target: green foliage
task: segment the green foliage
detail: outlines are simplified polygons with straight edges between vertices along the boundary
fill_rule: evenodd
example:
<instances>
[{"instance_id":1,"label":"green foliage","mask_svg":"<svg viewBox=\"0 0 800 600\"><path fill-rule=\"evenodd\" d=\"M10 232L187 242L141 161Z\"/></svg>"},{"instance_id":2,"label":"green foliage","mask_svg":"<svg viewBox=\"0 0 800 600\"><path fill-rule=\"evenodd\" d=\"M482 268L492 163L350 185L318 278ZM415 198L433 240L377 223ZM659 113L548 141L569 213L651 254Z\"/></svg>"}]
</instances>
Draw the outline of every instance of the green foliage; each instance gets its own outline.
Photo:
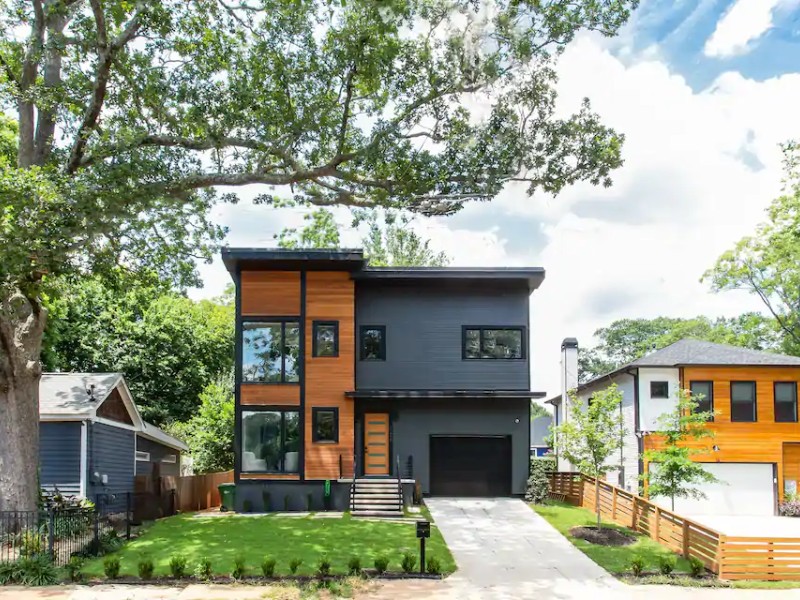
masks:
<instances>
[{"instance_id":1,"label":"green foliage","mask_svg":"<svg viewBox=\"0 0 800 600\"><path fill-rule=\"evenodd\" d=\"M140 579L145 580L152 579L154 572L154 564L152 559L148 556L142 556L137 564L137 571Z\"/></svg>"},{"instance_id":2,"label":"green foliage","mask_svg":"<svg viewBox=\"0 0 800 600\"><path fill-rule=\"evenodd\" d=\"M675 556L661 556L658 561L659 571L662 575L670 575L674 570L677 564L677 560Z\"/></svg>"},{"instance_id":3,"label":"green foliage","mask_svg":"<svg viewBox=\"0 0 800 600\"><path fill-rule=\"evenodd\" d=\"M59 583L59 574L57 569L48 556L44 555L39 555L20 559L17 564L18 570L18 582L26 586L51 586Z\"/></svg>"},{"instance_id":4,"label":"green foliage","mask_svg":"<svg viewBox=\"0 0 800 600\"><path fill-rule=\"evenodd\" d=\"M261 564L261 568L263 576L269 578L273 577L275 571L276 563L276 558L269 556L265 556Z\"/></svg>"},{"instance_id":5,"label":"green foliage","mask_svg":"<svg viewBox=\"0 0 800 600\"><path fill-rule=\"evenodd\" d=\"M296 558L292 558L289 562L289 567L290 573L294 575L303 562L303 560L295 557Z\"/></svg>"},{"instance_id":6,"label":"green foliage","mask_svg":"<svg viewBox=\"0 0 800 600\"><path fill-rule=\"evenodd\" d=\"M616 467L608 460L622 448L625 435L623 416L620 410L623 395L615 383L594 393L588 402L582 401L574 391L568 393L568 411L564 422L553 428L554 440L557 451L573 465L575 469L587 475L601 479L610 471ZM597 526L602 527L600 515L600 503L596 500L597 512ZM595 491L599 495L599 485Z\"/></svg>"},{"instance_id":7,"label":"green foliage","mask_svg":"<svg viewBox=\"0 0 800 600\"><path fill-rule=\"evenodd\" d=\"M263 508L263 512L269 512L271 508L271 496L270 492L264 491L262 493Z\"/></svg>"},{"instance_id":8,"label":"green foliage","mask_svg":"<svg viewBox=\"0 0 800 600\"><path fill-rule=\"evenodd\" d=\"M706 570L704 563L698 558L694 556L690 556L689 559L690 568L690 572L693 577L700 577L705 574Z\"/></svg>"},{"instance_id":9,"label":"green foliage","mask_svg":"<svg viewBox=\"0 0 800 600\"><path fill-rule=\"evenodd\" d=\"M78 582L82 581L83 577L82 571L85 561L82 557L76 556L72 556L64 568L68 580L72 582ZM2 580L0 580L0 585L2 585Z\"/></svg>"},{"instance_id":10,"label":"green foliage","mask_svg":"<svg viewBox=\"0 0 800 600\"><path fill-rule=\"evenodd\" d=\"M252 501L246 498L243 502L243 512L246 513L251 513L252 511Z\"/></svg>"},{"instance_id":11,"label":"green foliage","mask_svg":"<svg viewBox=\"0 0 800 600\"><path fill-rule=\"evenodd\" d=\"M386 572L389 564L389 558L385 555L380 555L375 557L374 562L374 567L377 573L381 575Z\"/></svg>"},{"instance_id":12,"label":"green foliage","mask_svg":"<svg viewBox=\"0 0 800 600\"><path fill-rule=\"evenodd\" d=\"M541 417L548 417L552 416L550 412L542 405L535 401L531 401L530 419L533 421L534 420Z\"/></svg>"},{"instance_id":13,"label":"green foliage","mask_svg":"<svg viewBox=\"0 0 800 600\"><path fill-rule=\"evenodd\" d=\"M186 576L187 572L187 557L181 554L176 554L171 556L169 563L170 572L173 578L180 579Z\"/></svg>"},{"instance_id":14,"label":"green foliage","mask_svg":"<svg viewBox=\"0 0 800 600\"><path fill-rule=\"evenodd\" d=\"M401 567L404 573L409 573L413 572L415 567L417 563L417 556L413 553L407 550L403 555L401 562Z\"/></svg>"},{"instance_id":15,"label":"green foliage","mask_svg":"<svg viewBox=\"0 0 800 600\"><path fill-rule=\"evenodd\" d=\"M548 473L556 470L556 460L549 458L532 458L530 461L530 474L527 483L525 497L526 502L541 503L548 497L549 485Z\"/></svg>"},{"instance_id":16,"label":"green foliage","mask_svg":"<svg viewBox=\"0 0 800 600\"><path fill-rule=\"evenodd\" d=\"M21 582L23 574L22 567L22 561L8 562L4 562L0 563L0 585L12 585Z\"/></svg>"},{"instance_id":17,"label":"green foliage","mask_svg":"<svg viewBox=\"0 0 800 600\"><path fill-rule=\"evenodd\" d=\"M306 510L307 512L311 512L313 507L313 494L309 492L306 497Z\"/></svg>"},{"instance_id":18,"label":"green foliage","mask_svg":"<svg viewBox=\"0 0 800 600\"><path fill-rule=\"evenodd\" d=\"M650 497L669 497L674 511L675 498L705 498L705 494L696 486L703 483L714 483L718 479L706 470L702 463L693 461L692 456L707 453L709 449L701 446L697 442L705 438L713 438L713 433L707 426L707 422L713 417L712 413L698 411L698 402L703 398L699 395L695 398L689 390L681 389L676 392L677 398L674 409L663 414L657 419L657 431L653 432L659 439L660 443L656 448L647 450L644 454L644 459L652 465L650 471L642 474L642 479L647 485L647 490Z\"/></svg>"},{"instance_id":19,"label":"green foliage","mask_svg":"<svg viewBox=\"0 0 800 600\"><path fill-rule=\"evenodd\" d=\"M274 236L277 241L278 247L290 249L307 248L338 248L340 244L340 233L334 215L330 210L322 208L304 215L304 219L307 223L302 229L292 228L286 228Z\"/></svg>"},{"instance_id":20,"label":"green foliage","mask_svg":"<svg viewBox=\"0 0 800 600\"><path fill-rule=\"evenodd\" d=\"M350 575L359 576L362 572L361 559L357 556L352 556L348 561L348 572Z\"/></svg>"},{"instance_id":21,"label":"green foliage","mask_svg":"<svg viewBox=\"0 0 800 600\"><path fill-rule=\"evenodd\" d=\"M325 577L329 575L331 570L331 561L327 555L324 555L318 560L316 574L321 577Z\"/></svg>"},{"instance_id":22,"label":"green foliage","mask_svg":"<svg viewBox=\"0 0 800 600\"><path fill-rule=\"evenodd\" d=\"M630 570L634 576L639 577L643 573L645 566L645 562L643 558L639 556L635 556L630 560L630 564L629 566Z\"/></svg>"},{"instance_id":23,"label":"green foliage","mask_svg":"<svg viewBox=\"0 0 800 600\"><path fill-rule=\"evenodd\" d=\"M212 564L210 558L206 557L201 557L198 561L195 567L194 573L195 577L203 581L207 581L211 579L213 575Z\"/></svg>"},{"instance_id":24,"label":"green foliage","mask_svg":"<svg viewBox=\"0 0 800 600\"><path fill-rule=\"evenodd\" d=\"M39 555L45 552L46 548L46 543L44 535L37 530L31 529L27 529L20 534L18 544L20 557L31 557Z\"/></svg>"},{"instance_id":25,"label":"green foliage","mask_svg":"<svg viewBox=\"0 0 800 600\"><path fill-rule=\"evenodd\" d=\"M119 574L121 565L119 556L111 555L104 558L103 563L103 570L105 575L107 579L116 579Z\"/></svg>"},{"instance_id":26,"label":"green foliage","mask_svg":"<svg viewBox=\"0 0 800 600\"><path fill-rule=\"evenodd\" d=\"M231 572L231 578L235 580L241 580L246 574L246 557L243 555L236 555L233 560L233 568Z\"/></svg>"},{"instance_id":27,"label":"green foliage","mask_svg":"<svg viewBox=\"0 0 800 600\"><path fill-rule=\"evenodd\" d=\"M441 574L442 570L440 562L438 558L434 556L427 557L426 573L437 575Z\"/></svg>"}]
</instances>

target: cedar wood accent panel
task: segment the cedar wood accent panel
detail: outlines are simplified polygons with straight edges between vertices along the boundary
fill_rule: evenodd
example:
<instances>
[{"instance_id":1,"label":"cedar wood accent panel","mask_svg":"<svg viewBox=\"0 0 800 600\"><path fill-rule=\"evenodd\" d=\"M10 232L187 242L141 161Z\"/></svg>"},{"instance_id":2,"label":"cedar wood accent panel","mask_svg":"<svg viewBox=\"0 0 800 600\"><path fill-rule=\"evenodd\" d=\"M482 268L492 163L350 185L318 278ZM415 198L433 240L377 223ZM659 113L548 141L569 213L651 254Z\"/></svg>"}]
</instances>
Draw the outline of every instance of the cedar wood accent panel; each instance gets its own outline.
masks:
<instances>
[{"instance_id":1,"label":"cedar wood accent panel","mask_svg":"<svg viewBox=\"0 0 800 600\"><path fill-rule=\"evenodd\" d=\"M118 388L114 388L109 395L100 405L97 409L97 416L130 425L133 425L131 417L125 405Z\"/></svg>"},{"instance_id":2,"label":"cedar wood accent panel","mask_svg":"<svg viewBox=\"0 0 800 600\"><path fill-rule=\"evenodd\" d=\"M284 271L242 271L241 276L241 315L246 316L300 316L300 273Z\"/></svg>"},{"instance_id":3,"label":"cedar wood accent panel","mask_svg":"<svg viewBox=\"0 0 800 600\"><path fill-rule=\"evenodd\" d=\"M323 272L309 271L306 276L305 369L305 476L306 480L323 479L337 479L339 475L339 456L342 455L344 475L352 475L354 439L354 401L345 398L344 393L355 388L355 333L354 326L355 306L354 283L347 272ZM339 357L312 357L313 320L339 321ZM337 443L312 442L312 411L314 407L338 407L339 438Z\"/></svg>"},{"instance_id":4,"label":"cedar wood accent panel","mask_svg":"<svg viewBox=\"0 0 800 600\"><path fill-rule=\"evenodd\" d=\"M797 479L800 485L800 450L795 450L791 443L800 443L800 423L776 423L774 419L774 381L800 381L800 367L726 367L704 366L700 367L685 367L681 369L681 386L688 389L691 381L713 381L715 418L708 426L714 433L714 437L699 440L695 445L701 448L708 449L708 453L696 455L693 459L700 462L753 463L776 463L777 469L779 499L783 499L784 478ZM730 381L756 381L757 422L731 422ZM657 447L658 439L648 435L644 440L644 450ZM714 445L719 447L718 453L711 450Z\"/></svg>"},{"instance_id":5,"label":"cedar wood accent panel","mask_svg":"<svg viewBox=\"0 0 800 600\"><path fill-rule=\"evenodd\" d=\"M240 403L242 406L251 405L275 405L300 406L300 386L297 384L267 384L245 383L240 385Z\"/></svg>"}]
</instances>

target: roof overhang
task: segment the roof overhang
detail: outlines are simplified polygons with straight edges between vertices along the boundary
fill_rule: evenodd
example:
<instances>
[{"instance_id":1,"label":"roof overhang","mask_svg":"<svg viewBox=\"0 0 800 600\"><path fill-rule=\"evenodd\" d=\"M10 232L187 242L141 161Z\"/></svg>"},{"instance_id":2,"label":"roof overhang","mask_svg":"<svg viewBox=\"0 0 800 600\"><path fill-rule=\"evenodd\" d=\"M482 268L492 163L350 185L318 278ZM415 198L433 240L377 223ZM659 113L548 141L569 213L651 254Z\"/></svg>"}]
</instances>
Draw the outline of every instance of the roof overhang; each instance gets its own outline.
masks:
<instances>
[{"instance_id":1,"label":"roof overhang","mask_svg":"<svg viewBox=\"0 0 800 600\"><path fill-rule=\"evenodd\" d=\"M409 267L405 268L391 267L367 267L362 270L354 273L353 278L357 280L367 281L406 282L432 281L452 283L477 284L484 284L488 282L525 286L530 293L537 289L545 278L544 268L536 267L515 268L509 267Z\"/></svg>"},{"instance_id":2,"label":"roof overhang","mask_svg":"<svg viewBox=\"0 0 800 600\"><path fill-rule=\"evenodd\" d=\"M184 442L170 435L153 425L145 422L143 430L137 431L137 435L146 439L182 452L189 452L189 447Z\"/></svg>"},{"instance_id":3,"label":"roof overhang","mask_svg":"<svg viewBox=\"0 0 800 600\"><path fill-rule=\"evenodd\" d=\"M222 259L228 271L234 275L246 265L247 270L282 270L286 271L315 270L356 271L365 267L367 263L362 250L356 249L310 249L296 250L273 248L268 249L260 248L222 248Z\"/></svg>"},{"instance_id":4,"label":"roof overhang","mask_svg":"<svg viewBox=\"0 0 800 600\"><path fill-rule=\"evenodd\" d=\"M536 399L545 397L546 393L524 390L357 390L345 392L345 396L349 398L358 399L412 399L416 398L437 399L464 398L487 399L511 399L515 398Z\"/></svg>"}]
</instances>

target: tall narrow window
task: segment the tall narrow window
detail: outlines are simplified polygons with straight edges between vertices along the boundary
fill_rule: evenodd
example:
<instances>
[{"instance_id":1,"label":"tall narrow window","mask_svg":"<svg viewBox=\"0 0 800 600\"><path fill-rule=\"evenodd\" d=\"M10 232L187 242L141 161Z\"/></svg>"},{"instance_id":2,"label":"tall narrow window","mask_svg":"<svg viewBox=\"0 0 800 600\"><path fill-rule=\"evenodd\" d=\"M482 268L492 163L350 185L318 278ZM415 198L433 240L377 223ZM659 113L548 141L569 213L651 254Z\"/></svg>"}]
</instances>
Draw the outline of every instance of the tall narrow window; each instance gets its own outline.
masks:
<instances>
[{"instance_id":1,"label":"tall narrow window","mask_svg":"<svg viewBox=\"0 0 800 600\"><path fill-rule=\"evenodd\" d=\"M708 420L713 421L714 419L713 414L714 410L713 387L713 382L709 381L692 381L690 384L690 390L693 400L697 403L696 412L710 412L713 416Z\"/></svg>"},{"instance_id":2,"label":"tall narrow window","mask_svg":"<svg viewBox=\"0 0 800 600\"><path fill-rule=\"evenodd\" d=\"M298 322L245 322L242 326L242 380L246 382L277 383L293 383L299 381L300 358L300 328Z\"/></svg>"},{"instance_id":3,"label":"tall narrow window","mask_svg":"<svg viewBox=\"0 0 800 600\"><path fill-rule=\"evenodd\" d=\"M797 422L797 382L774 382L774 400L775 422Z\"/></svg>"},{"instance_id":4,"label":"tall narrow window","mask_svg":"<svg viewBox=\"0 0 800 600\"><path fill-rule=\"evenodd\" d=\"M242 445L241 468L242 472L279 473L297 473L299 469L299 444L300 436L298 411L259 410L259 411L242 411Z\"/></svg>"},{"instance_id":5,"label":"tall narrow window","mask_svg":"<svg viewBox=\"0 0 800 600\"><path fill-rule=\"evenodd\" d=\"M463 328L462 345L462 358L467 359L521 359L525 358L524 333L524 327L477 327L467 326Z\"/></svg>"},{"instance_id":6,"label":"tall narrow window","mask_svg":"<svg viewBox=\"0 0 800 600\"><path fill-rule=\"evenodd\" d=\"M338 442L338 408L330 408L314 407L312 410L312 438L313 442Z\"/></svg>"},{"instance_id":7,"label":"tall narrow window","mask_svg":"<svg viewBox=\"0 0 800 600\"><path fill-rule=\"evenodd\" d=\"M337 357L339 353L338 321L313 321L312 353L314 357Z\"/></svg>"},{"instance_id":8,"label":"tall narrow window","mask_svg":"<svg viewBox=\"0 0 800 600\"><path fill-rule=\"evenodd\" d=\"M386 330L385 326L362 326L360 329L360 356L361 360L386 360Z\"/></svg>"},{"instance_id":9,"label":"tall narrow window","mask_svg":"<svg viewBox=\"0 0 800 600\"><path fill-rule=\"evenodd\" d=\"M752 381L737 381L731 383L731 421L736 422L755 422L757 419L756 396L756 383Z\"/></svg>"}]
</instances>

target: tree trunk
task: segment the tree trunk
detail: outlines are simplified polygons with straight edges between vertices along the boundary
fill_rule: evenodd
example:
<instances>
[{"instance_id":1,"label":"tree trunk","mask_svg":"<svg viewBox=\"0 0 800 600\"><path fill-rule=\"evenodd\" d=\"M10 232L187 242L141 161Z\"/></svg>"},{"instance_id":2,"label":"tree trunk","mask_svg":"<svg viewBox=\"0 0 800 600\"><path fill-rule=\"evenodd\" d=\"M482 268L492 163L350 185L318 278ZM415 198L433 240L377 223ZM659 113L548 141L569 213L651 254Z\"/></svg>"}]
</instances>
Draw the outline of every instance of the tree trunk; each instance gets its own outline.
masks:
<instances>
[{"instance_id":1,"label":"tree trunk","mask_svg":"<svg viewBox=\"0 0 800 600\"><path fill-rule=\"evenodd\" d=\"M597 521L597 528L600 529L602 528L601 516L600 497L600 482L599 477L595 477L595 502Z\"/></svg>"},{"instance_id":2,"label":"tree trunk","mask_svg":"<svg viewBox=\"0 0 800 600\"><path fill-rule=\"evenodd\" d=\"M46 314L37 298L28 298L18 288L0 288L0 511L25 511L36 510L39 490L38 473L39 431L39 412L38 397L41 372L40 354Z\"/></svg>"}]
</instances>

